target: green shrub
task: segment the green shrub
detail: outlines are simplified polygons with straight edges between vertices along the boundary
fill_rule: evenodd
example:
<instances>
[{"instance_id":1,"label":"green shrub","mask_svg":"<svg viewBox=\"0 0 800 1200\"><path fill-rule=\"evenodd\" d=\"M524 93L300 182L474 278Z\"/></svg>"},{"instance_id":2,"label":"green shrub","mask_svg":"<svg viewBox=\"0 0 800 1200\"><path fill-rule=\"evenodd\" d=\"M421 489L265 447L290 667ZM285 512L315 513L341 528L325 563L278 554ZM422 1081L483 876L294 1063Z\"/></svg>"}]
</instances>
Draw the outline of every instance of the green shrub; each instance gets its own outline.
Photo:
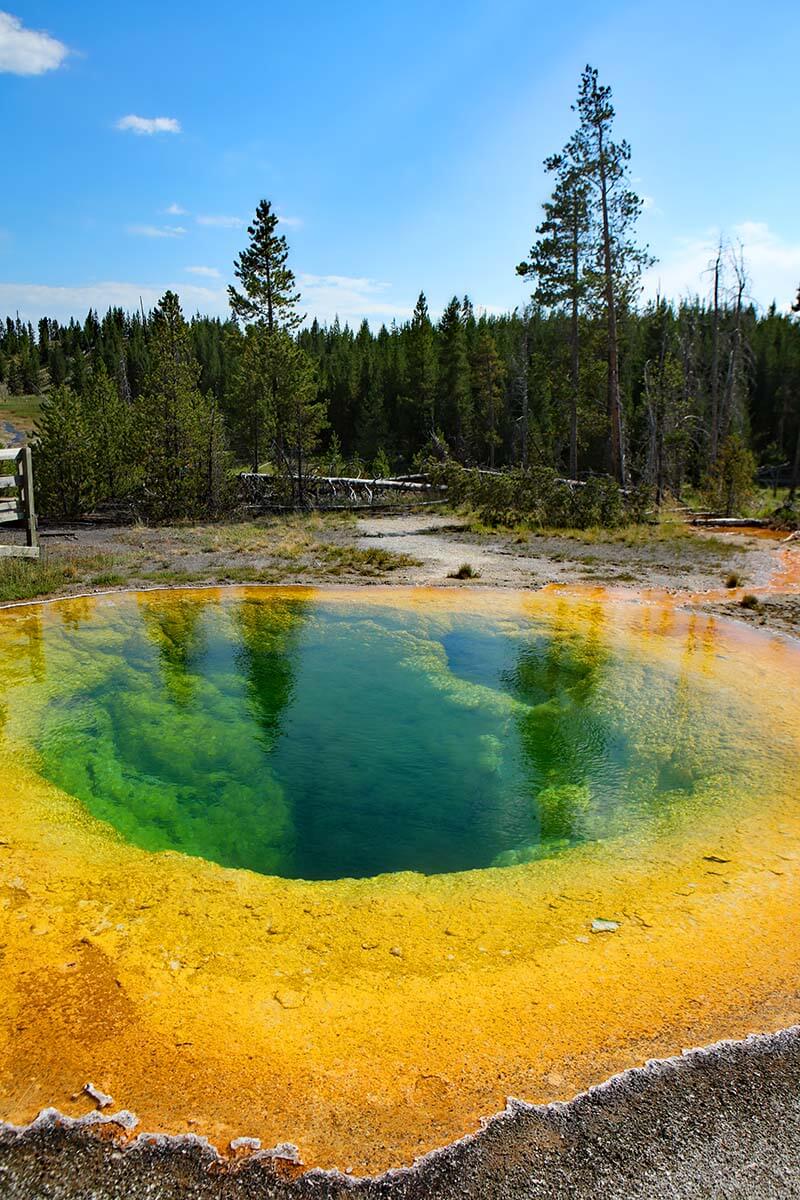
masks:
<instances>
[{"instance_id":1,"label":"green shrub","mask_svg":"<svg viewBox=\"0 0 800 1200\"><path fill-rule=\"evenodd\" d=\"M459 580L479 578L481 573L476 571L469 562L465 562L459 566L457 570L448 574L448 578L459 579Z\"/></svg>"},{"instance_id":2,"label":"green shrub","mask_svg":"<svg viewBox=\"0 0 800 1200\"><path fill-rule=\"evenodd\" d=\"M723 443L716 461L710 469L703 486L703 493L711 508L729 517L744 511L754 495L756 464L755 458L739 434L731 434Z\"/></svg>"},{"instance_id":3,"label":"green shrub","mask_svg":"<svg viewBox=\"0 0 800 1200\"><path fill-rule=\"evenodd\" d=\"M469 505L485 525L513 527L520 524L553 528L615 528L644 521L651 498L649 490L640 487L624 493L610 477L592 476L584 485L576 485L558 477L555 471L543 468L524 469L518 468L497 472L465 468L452 461L429 463L428 472L433 482L447 488L449 500L455 505Z\"/></svg>"},{"instance_id":4,"label":"green shrub","mask_svg":"<svg viewBox=\"0 0 800 1200\"><path fill-rule=\"evenodd\" d=\"M785 530L791 532L800 529L800 508L790 504L787 502L774 511L770 518L770 522L773 528Z\"/></svg>"}]
</instances>

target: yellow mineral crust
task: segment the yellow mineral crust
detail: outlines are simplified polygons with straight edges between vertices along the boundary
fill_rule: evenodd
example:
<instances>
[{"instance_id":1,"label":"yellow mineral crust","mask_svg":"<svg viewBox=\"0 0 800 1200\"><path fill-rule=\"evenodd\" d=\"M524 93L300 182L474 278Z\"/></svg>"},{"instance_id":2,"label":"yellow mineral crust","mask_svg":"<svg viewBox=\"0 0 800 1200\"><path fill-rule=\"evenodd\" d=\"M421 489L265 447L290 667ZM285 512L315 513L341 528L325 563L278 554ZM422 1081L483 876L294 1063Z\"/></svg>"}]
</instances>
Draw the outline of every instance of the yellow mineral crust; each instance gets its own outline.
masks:
<instances>
[{"instance_id":1,"label":"yellow mineral crust","mask_svg":"<svg viewBox=\"0 0 800 1200\"><path fill-rule=\"evenodd\" d=\"M88 815L80 803L37 777L24 748L5 745L0 786L0 1119L26 1123L45 1105L76 1115L91 1106L81 1090L88 1080L138 1115L144 1131L204 1133L222 1149L237 1135L296 1143L305 1166L337 1167L365 1174L398 1165L474 1129L512 1095L532 1102L566 1098L622 1069L719 1039L778 1028L800 1020L800 825L796 785L781 772L763 793L698 814L642 845L600 843L527 865L430 877L409 873L368 880L305 884L227 869L188 856L140 851ZM761 724L798 748L800 651L790 643L660 605L610 605L602 614L607 638L624 639L632 656L672 656L746 697ZM359 601L425 609L523 612L584 627L597 619L596 598L566 603L561 596L359 591ZM69 615L69 604L0 614L0 643L38 612L44 623ZM619 924L613 932L592 932L597 918ZM343 590L325 596L345 602L354 594Z\"/></svg>"}]
</instances>

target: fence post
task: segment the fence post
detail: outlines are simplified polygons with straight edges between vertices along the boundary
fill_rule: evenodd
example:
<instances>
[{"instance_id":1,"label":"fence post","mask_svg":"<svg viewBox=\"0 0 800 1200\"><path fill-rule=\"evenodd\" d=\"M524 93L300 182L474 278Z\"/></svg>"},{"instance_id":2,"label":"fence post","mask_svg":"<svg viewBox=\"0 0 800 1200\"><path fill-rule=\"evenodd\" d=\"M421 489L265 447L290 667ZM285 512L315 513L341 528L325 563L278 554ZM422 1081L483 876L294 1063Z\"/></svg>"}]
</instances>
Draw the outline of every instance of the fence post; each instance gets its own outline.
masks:
<instances>
[{"instance_id":1,"label":"fence post","mask_svg":"<svg viewBox=\"0 0 800 1200\"><path fill-rule=\"evenodd\" d=\"M33 479L32 455L30 446L26 445L21 452L20 463L23 482L23 493L25 516L27 546L39 550L39 543L36 518Z\"/></svg>"}]
</instances>

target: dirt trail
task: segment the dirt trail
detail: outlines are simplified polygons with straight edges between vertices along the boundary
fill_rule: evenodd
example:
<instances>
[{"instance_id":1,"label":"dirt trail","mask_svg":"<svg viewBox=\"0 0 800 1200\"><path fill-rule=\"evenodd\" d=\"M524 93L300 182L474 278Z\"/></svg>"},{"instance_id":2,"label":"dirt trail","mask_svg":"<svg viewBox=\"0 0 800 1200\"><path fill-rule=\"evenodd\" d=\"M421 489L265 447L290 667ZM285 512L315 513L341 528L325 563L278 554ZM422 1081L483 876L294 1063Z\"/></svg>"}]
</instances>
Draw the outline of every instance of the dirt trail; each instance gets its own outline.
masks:
<instances>
[{"instance_id":1,"label":"dirt trail","mask_svg":"<svg viewBox=\"0 0 800 1200\"><path fill-rule=\"evenodd\" d=\"M726 533L723 537L703 531L660 537L594 539L593 535L489 533L473 533L465 519L419 515L371 517L358 520L358 544L361 548L377 544L413 556L421 565L403 570L402 583L436 584L446 583L448 575L466 561L480 573L479 583L492 586L539 587L549 584L600 583L639 586L675 592L705 592L724 588L725 578L734 569L748 587L767 588L776 570L777 544L745 533ZM392 580L401 581L399 571Z\"/></svg>"}]
</instances>

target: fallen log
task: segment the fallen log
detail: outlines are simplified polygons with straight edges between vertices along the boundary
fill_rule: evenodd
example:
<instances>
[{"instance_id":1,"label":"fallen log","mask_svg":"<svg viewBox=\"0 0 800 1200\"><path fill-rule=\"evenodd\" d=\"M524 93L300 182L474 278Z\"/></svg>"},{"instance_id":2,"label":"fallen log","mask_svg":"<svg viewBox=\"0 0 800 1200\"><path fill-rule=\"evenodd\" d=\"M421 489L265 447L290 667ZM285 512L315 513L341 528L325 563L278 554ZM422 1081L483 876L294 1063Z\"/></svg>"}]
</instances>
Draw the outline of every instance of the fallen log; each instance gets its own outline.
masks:
<instances>
[{"instance_id":1,"label":"fallen log","mask_svg":"<svg viewBox=\"0 0 800 1200\"><path fill-rule=\"evenodd\" d=\"M420 491L443 490L435 485L404 478L385 479L378 477L374 478L362 477L346 477L340 476L330 477L314 475L305 477L304 484L312 487L319 484L327 484L333 486L341 485L386 490ZM279 481L281 478L248 472L244 472L238 477L244 481L255 480Z\"/></svg>"},{"instance_id":2,"label":"fallen log","mask_svg":"<svg viewBox=\"0 0 800 1200\"><path fill-rule=\"evenodd\" d=\"M749 528L769 528L771 523L768 519L745 517L696 517L690 522L694 526L710 527Z\"/></svg>"}]
</instances>

